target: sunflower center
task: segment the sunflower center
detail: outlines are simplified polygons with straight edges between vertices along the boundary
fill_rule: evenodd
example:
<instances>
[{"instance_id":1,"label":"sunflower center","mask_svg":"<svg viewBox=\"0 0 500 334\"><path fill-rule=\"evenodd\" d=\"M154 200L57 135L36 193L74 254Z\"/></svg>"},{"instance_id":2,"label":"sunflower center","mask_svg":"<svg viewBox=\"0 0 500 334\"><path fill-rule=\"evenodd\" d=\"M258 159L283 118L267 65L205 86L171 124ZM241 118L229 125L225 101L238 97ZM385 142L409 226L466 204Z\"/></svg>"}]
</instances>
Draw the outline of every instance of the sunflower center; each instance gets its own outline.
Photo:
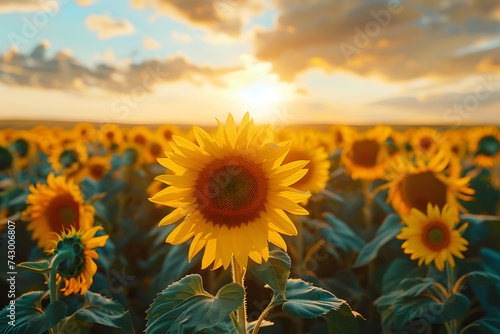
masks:
<instances>
[{"instance_id":1,"label":"sunflower center","mask_svg":"<svg viewBox=\"0 0 500 334\"><path fill-rule=\"evenodd\" d=\"M438 251L445 248L449 245L450 239L450 235L449 231L445 225L441 222L437 221L438 222L432 222L427 225L424 229L422 236L422 240L425 246L430 249L434 251Z\"/></svg>"},{"instance_id":2,"label":"sunflower center","mask_svg":"<svg viewBox=\"0 0 500 334\"><path fill-rule=\"evenodd\" d=\"M164 131L163 135L165 139L167 139L169 141L171 140L173 135L172 131L168 130Z\"/></svg>"},{"instance_id":3,"label":"sunflower center","mask_svg":"<svg viewBox=\"0 0 500 334\"><path fill-rule=\"evenodd\" d=\"M354 143L352 149L352 154L353 160L356 165L368 167L374 166L377 162L377 158L379 150L379 145L377 141L373 140L362 140Z\"/></svg>"},{"instance_id":4,"label":"sunflower center","mask_svg":"<svg viewBox=\"0 0 500 334\"><path fill-rule=\"evenodd\" d=\"M94 164L92 165L91 166L89 172L92 178L96 180L99 180L103 178L105 174L105 169L103 165L99 164Z\"/></svg>"},{"instance_id":5,"label":"sunflower center","mask_svg":"<svg viewBox=\"0 0 500 334\"><path fill-rule=\"evenodd\" d=\"M65 150L61 153L60 158L60 162L63 169L71 167L75 162L78 162L78 154L73 150Z\"/></svg>"},{"instance_id":6,"label":"sunflower center","mask_svg":"<svg viewBox=\"0 0 500 334\"><path fill-rule=\"evenodd\" d=\"M11 167L13 162L13 157L11 153L7 148L0 146L0 171L6 170L7 169Z\"/></svg>"},{"instance_id":7,"label":"sunflower center","mask_svg":"<svg viewBox=\"0 0 500 334\"><path fill-rule=\"evenodd\" d=\"M434 142L431 137L424 137L420 140L419 144L421 148L424 152L428 151L432 146Z\"/></svg>"},{"instance_id":8,"label":"sunflower center","mask_svg":"<svg viewBox=\"0 0 500 334\"><path fill-rule=\"evenodd\" d=\"M153 156L157 157L161 155L162 151L162 149L161 145L157 143L153 143L150 147L150 152Z\"/></svg>"},{"instance_id":9,"label":"sunflower center","mask_svg":"<svg viewBox=\"0 0 500 334\"><path fill-rule=\"evenodd\" d=\"M432 172L424 172L422 173L410 175L401 181L401 189L403 200L408 206L413 207L423 212L426 212L428 203L434 205L438 205L441 210L446 203L447 186L440 181Z\"/></svg>"},{"instance_id":10,"label":"sunflower center","mask_svg":"<svg viewBox=\"0 0 500 334\"><path fill-rule=\"evenodd\" d=\"M484 137L479 141L477 153L476 151L475 156L482 154L483 155L491 156L495 156L499 150L500 148L500 144L498 140L495 137L491 136L488 136Z\"/></svg>"},{"instance_id":11,"label":"sunflower center","mask_svg":"<svg viewBox=\"0 0 500 334\"><path fill-rule=\"evenodd\" d=\"M59 233L71 226L74 226L77 230L79 227L79 205L73 198L71 194L63 194L53 198L47 208L47 214L51 231L54 232Z\"/></svg>"},{"instance_id":12,"label":"sunflower center","mask_svg":"<svg viewBox=\"0 0 500 334\"><path fill-rule=\"evenodd\" d=\"M69 259L65 259L61 262L57 268L58 273L62 276L67 277L75 277L83 272L85 267L85 259L84 252L85 248L80 237L74 236L71 237L65 237L57 243L56 249L53 254L57 254L63 252L71 254L73 256Z\"/></svg>"},{"instance_id":13,"label":"sunflower center","mask_svg":"<svg viewBox=\"0 0 500 334\"><path fill-rule=\"evenodd\" d=\"M114 132L110 131L108 131L107 133L106 131L106 136L109 140L113 140L114 138Z\"/></svg>"},{"instance_id":14,"label":"sunflower center","mask_svg":"<svg viewBox=\"0 0 500 334\"><path fill-rule=\"evenodd\" d=\"M141 134L139 134L134 137L134 142L138 144L143 146L144 145L146 144L146 140L147 141L145 136Z\"/></svg>"},{"instance_id":15,"label":"sunflower center","mask_svg":"<svg viewBox=\"0 0 500 334\"><path fill-rule=\"evenodd\" d=\"M268 189L268 180L261 166L255 163L249 159L240 155L232 155L224 158L220 158L216 159L206 166L199 174L195 184L194 192L198 208L206 220L211 222L220 226L225 225L229 228L239 226L250 222L259 217L260 213L265 210L265 206Z\"/></svg>"}]
</instances>

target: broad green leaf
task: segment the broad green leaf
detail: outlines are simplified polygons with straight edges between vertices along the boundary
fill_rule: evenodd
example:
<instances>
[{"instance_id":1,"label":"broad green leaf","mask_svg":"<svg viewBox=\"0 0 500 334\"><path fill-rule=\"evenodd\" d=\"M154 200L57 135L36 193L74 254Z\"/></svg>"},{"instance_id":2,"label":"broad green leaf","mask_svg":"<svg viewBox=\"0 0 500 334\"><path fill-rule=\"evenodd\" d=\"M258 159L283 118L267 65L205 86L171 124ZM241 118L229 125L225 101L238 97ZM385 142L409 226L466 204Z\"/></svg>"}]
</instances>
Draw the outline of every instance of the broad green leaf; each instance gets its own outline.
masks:
<instances>
[{"instance_id":1,"label":"broad green leaf","mask_svg":"<svg viewBox=\"0 0 500 334\"><path fill-rule=\"evenodd\" d=\"M286 285L286 300L283 301L282 308L285 313L300 318L316 318L330 311L339 309L344 301L338 298L328 291L314 286L311 284L299 279L289 279Z\"/></svg>"},{"instance_id":2,"label":"broad green leaf","mask_svg":"<svg viewBox=\"0 0 500 334\"><path fill-rule=\"evenodd\" d=\"M396 316L395 329L401 329L409 320L416 318L422 318L431 323L444 323L459 318L468 312L471 302L465 295L459 294L454 294L443 303L439 303L434 300L424 296L417 298L410 297L400 298L394 305L394 311Z\"/></svg>"},{"instance_id":3,"label":"broad green leaf","mask_svg":"<svg viewBox=\"0 0 500 334\"><path fill-rule=\"evenodd\" d=\"M410 262L405 259L395 259L389 266L385 272L382 279L382 294L388 294L398 288L400 283L410 272L414 270L414 266Z\"/></svg>"},{"instance_id":4,"label":"broad green leaf","mask_svg":"<svg viewBox=\"0 0 500 334\"><path fill-rule=\"evenodd\" d=\"M148 322L146 330L147 334L166 333L195 333L204 329L213 327L219 324L223 321L243 303L244 291L242 286L235 283L231 283L226 285L220 289L215 297L211 295L203 289L202 280L200 275L194 274L185 277L179 281L174 283L161 292L147 311L147 318Z\"/></svg>"},{"instance_id":5,"label":"broad green leaf","mask_svg":"<svg viewBox=\"0 0 500 334\"><path fill-rule=\"evenodd\" d=\"M358 312L352 310L350 306L345 302L343 302L338 310L333 310L322 316L327 322L330 334L355 334L359 333L358 322L359 319L365 320Z\"/></svg>"},{"instance_id":6,"label":"broad green leaf","mask_svg":"<svg viewBox=\"0 0 500 334\"><path fill-rule=\"evenodd\" d=\"M401 297L414 297L418 296L427 290L436 282L433 278L429 277L422 278L418 277L416 278L408 278L401 281L399 285L403 292L401 292Z\"/></svg>"},{"instance_id":7,"label":"broad green leaf","mask_svg":"<svg viewBox=\"0 0 500 334\"><path fill-rule=\"evenodd\" d=\"M200 257L197 257L190 262L188 262L188 253L190 244L191 243L187 242L179 245L172 245L169 250L164 259L161 272L159 276L155 279L155 283L154 287L157 289L156 292L162 289L172 283L178 280L185 275L188 271L197 261Z\"/></svg>"},{"instance_id":8,"label":"broad green leaf","mask_svg":"<svg viewBox=\"0 0 500 334\"><path fill-rule=\"evenodd\" d=\"M85 294L85 302L84 306L73 314L72 317L79 321L88 322L99 324L109 327L117 328L121 329L121 332L128 333L133 333L133 327L132 320L129 313L125 310L121 304L105 297L99 294L88 291Z\"/></svg>"},{"instance_id":9,"label":"broad green leaf","mask_svg":"<svg viewBox=\"0 0 500 334\"><path fill-rule=\"evenodd\" d=\"M17 265L17 266L21 268L32 272L41 273L46 273L50 271L52 269L49 262L46 260L40 260L42 261L34 262L24 262Z\"/></svg>"},{"instance_id":10,"label":"broad green leaf","mask_svg":"<svg viewBox=\"0 0 500 334\"><path fill-rule=\"evenodd\" d=\"M464 275L464 279L472 283L476 284L485 285L500 284L500 278L499 276L492 273L481 271L473 271L475 272L471 272Z\"/></svg>"},{"instance_id":11,"label":"broad green leaf","mask_svg":"<svg viewBox=\"0 0 500 334\"><path fill-rule=\"evenodd\" d=\"M238 332L234 326L230 317L228 315L228 317L218 324L212 327L203 329L200 333L211 334L222 334L220 333L229 334L238 334Z\"/></svg>"},{"instance_id":12,"label":"broad green leaf","mask_svg":"<svg viewBox=\"0 0 500 334\"><path fill-rule=\"evenodd\" d=\"M365 265L375 259L380 248L394 238L398 234L400 233L402 225L400 223L401 219L397 215L389 214L386 218L382 224L379 228L373 240L366 244L361 250L356 260L355 267L359 267Z\"/></svg>"},{"instance_id":13,"label":"broad green leaf","mask_svg":"<svg viewBox=\"0 0 500 334\"><path fill-rule=\"evenodd\" d=\"M317 232L318 236L327 241L331 243L336 245L345 251L348 252L354 249L358 250L362 249L365 243L348 225L330 213L327 213L325 216L330 225L322 224L317 227Z\"/></svg>"},{"instance_id":14,"label":"broad green leaf","mask_svg":"<svg viewBox=\"0 0 500 334\"><path fill-rule=\"evenodd\" d=\"M36 334L45 332L57 325L66 315L68 308L63 302L57 301L49 304L45 310L41 306L42 298L49 292L43 291L31 292L22 295L16 299L14 304L10 303L0 312L0 333L9 334L14 334L31 333ZM9 324L10 320L15 322Z\"/></svg>"},{"instance_id":15,"label":"broad green leaf","mask_svg":"<svg viewBox=\"0 0 500 334\"><path fill-rule=\"evenodd\" d=\"M268 261L261 264L254 264L250 266L249 270L252 274L272 288L275 293L284 296L288 278L290 274L291 260L287 253L280 250L270 251Z\"/></svg>"},{"instance_id":16,"label":"broad green leaf","mask_svg":"<svg viewBox=\"0 0 500 334\"><path fill-rule=\"evenodd\" d=\"M490 312L483 318L482 318L476 322L480 329L481 329L481 333L488 334L500 334L500 312L499 310L495 308Z\"/></svg>"}]
</instances>

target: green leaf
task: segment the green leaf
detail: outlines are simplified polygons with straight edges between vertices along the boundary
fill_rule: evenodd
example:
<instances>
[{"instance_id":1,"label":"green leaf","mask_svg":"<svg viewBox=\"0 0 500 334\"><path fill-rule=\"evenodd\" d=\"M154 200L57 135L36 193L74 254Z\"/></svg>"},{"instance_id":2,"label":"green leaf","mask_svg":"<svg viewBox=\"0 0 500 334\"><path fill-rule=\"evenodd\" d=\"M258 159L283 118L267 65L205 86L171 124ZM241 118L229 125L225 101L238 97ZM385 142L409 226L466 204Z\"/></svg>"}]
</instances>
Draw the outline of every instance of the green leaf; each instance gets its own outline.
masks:
<instances>
[{"instance_id":1,"label":"green leaf","mask_svg":"<svg viewBox=\"0 0 500 334\"><path fill-rule=\"evenodd\" d=\"M482 318L475 323L480 327L481 331L481 333L488 334L500 334L500 311L497 309L493 309L492 312L489 312L488 315L483 318Z\"/></svg>"},{"instance_id":2,"label":"green leaf","mask_svg":"<svg viewBox=\"0 0 500 334\"><path fill-rule=\"evenodd\" d=\"M322 316L327 322L330 334L355 334L359 333L358 319L365 320L358 312L352 310L350 306L345 302L343 302L338 310L333 310Z\"/></svg>"},{"instance_id":3,"label":"green leaf","mask_svg":"<svg viewBox=\"0 0 500 334\"><path fill-rule=\"evenodd\" d=\"M271 287L276 294L281 294L284 298L288 278L290 274L291 262L290 258L286 252L280 250L270 251L268 261L261 264L254 264L250 266L249 271L256 277Z\"/></svg>"},{"instance_id":4,"label":"green leaf","mask_svg":"<svg viewBox=\"0 0 500 334\"><path fill-rule=\"evenodd\" d=\"M327 241L331 243L336 245L345 251L348 252L354 249L358 250L362 249L365 243L347 224L336 217L330 213L326 213L325 217L329 223L329 226L325 224L321 224L317 229L318 236Z\"/></svg>"},{"instance_id":5,"label":"green leaf","mask_svg":"<svg viewBox=\"0 0 500 334\"><path fill-rule=\"evenodd\" d=\"M16 299L14 304L10 303L0 312L0 333L8 334L21 333L31 333L36 334L45 332L57 325L66 315L68 308L63 302L57 301L49 304L45 310L42 309L41 302L48 292L44 291L39 291L35 292L30 292L22 295Z\"/></svg>"},{"instance_id":6,"label":"green leaf","mask_svg":"<svg viewBox=\"0 0 500 334\"><path fill-rule=\"evenodd\" d=\"M200 333L213 334L218 334L222 333L227 334L238 334L238 332L234 326L230 317L228 315L228 317L218 324L212 327L203 329Z\"/></svg>"},{"instance_id":7,"label":"green leaf","mask_svg":"<svg viewBox=\"0 0 500 334\"><path fill-rule=\"evenodd\" d=\"M164 333L195 333L204 329L213 327L219 324L223 321L243 303L244 291L242 286L235 283L231 283L226 285L220 289L215 297L211 295L203 289L202 280L200 275L194 274L185 277L179 281L174 283L161 292L147 311L147 318L148 322L146 330L147 334Z\"/></svg>"},{"instance_id":8,"label":"green leaf","mask_svg":"<svg viewBox=\"0 0 500 334\"><path fill-rule=\"evenodd\" d=\"M179 245L172 245L169 250L164 259L160 275L155 279L154 286L157 290L155 292L159 291L170 284L178 280L182 277L185 276L188 271L197 261L199 257L194 258L190 263L188 260L188 252L191 243L187 242Z\"/></svg>"},{"instance_id":9,"label":"green leaf","mask_svg":"<svg viewBox=\"0 0 500 334\"><path fill-rule=\"evenodd\" d=\"M17 265L17 266L21 268L32 272L41 273L46 273L50 271L52 269L49 262L45 259L37 262L24 262Z\"/></svg>"},{"instance_id":10,"label":"green leaf","mask_svg":"<svg viewBox=\"0 0 500 334\"><path fill-rule=\"evenodd\" d=\"M85 302L84 306L73 314L72 317L79 321L88 322L99 324L109 327L120 328L123 333L133 333L133 327L132 320L129 313L125 310L121 304L105 297L99 294L88 291L85 294Z\"/></svg>"},{"instance_id":11,"label":"green leaf","mask_svg":"<svg viewBox=\"0 0 500 334\"><path fill-rule=\"evenodd\" d=\"M500 278L499 276L492 273L481 271L476 271L465 274L466 278L465 279L469 281L471 283L482 285L500 284Z\"/></svg>"},{"instance_id":12,"label":"green leaf","mask_svg":"<svg viewBox=\"0 0 500 334\"><path fill-rule=\"evenodd\" d=\"M380 248L391 240L400 233L402 225L400 223L401 219L397 216L393 214L389 214L386 218L382 224L377 231L375 236L373 240L366 244L361 250L356 260L355 267L359 267L365 265L375 259Z\"/></svg>"},{"instance_id":13,"label":"green leaf","mask_svg":"<svg viewBox=\"0 0 500 334\"><path fill-rule=\"evenodd\" d=\"M395 329L400 330L409 320L416 318L421 318L431 323L444 323L459 318L467 313L470 307L471 302L465 295L459 294L454 294L443 303L439 303L434 300L424 296L417 298L400 298L394 305L394 311L396 316Z\"/></svg>"},{"instance_id":14,"label":"green leaf","mask_svg":"<svg viewBox=\"0 0 500 334\"><path fill-rule=\"evenodd\" d=\"M284 312L295 317L302 318L316 318L330 311L339 309L344 301L338 298L329 291L316 287L311 284L299 279L288 279L286 286L286 300L277 300L279 301L283 301L282 308Z\"/></svg>"}]
</instances>

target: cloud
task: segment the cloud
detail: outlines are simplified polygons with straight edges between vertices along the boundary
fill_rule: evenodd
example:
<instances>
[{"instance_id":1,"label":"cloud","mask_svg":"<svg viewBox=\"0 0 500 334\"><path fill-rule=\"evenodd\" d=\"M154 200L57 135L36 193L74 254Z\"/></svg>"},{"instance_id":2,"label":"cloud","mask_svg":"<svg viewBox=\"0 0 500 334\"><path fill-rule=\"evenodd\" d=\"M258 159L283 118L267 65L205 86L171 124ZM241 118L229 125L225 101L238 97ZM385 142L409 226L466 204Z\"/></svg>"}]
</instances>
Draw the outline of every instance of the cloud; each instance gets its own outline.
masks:
<instances>
[{"instance_id":1,"label":"cloud","mask_svg":"<svg viewBox=\"0 0 500 334\"><path fill-rule=\"evenodd\" d=\"M250 13L256 13L260 11L262 0L166 0L131 0L131 6L136 9L155 8L157 13L169 15L175 18L179 18L196 26L202 26L214 31L234 36L239 35Z\"/></svg>"},{"instance_id":2,"label":"cloud","mask_svg":"<svg viewBox=\"0 0 500 334\"><path fill-rule=\"evenodd\" d=\"M184 43L191 43L192 39L190 35L186 33L181 33L176 31L172 31L171 33L171 37L175 40L180 41Z\"/></svg>"},{"instance_id":3,"label":"cloud","mask_svg":"<svg viewBox=\"0 0 500 334\"><path fill-rule=\"evenodd\" d=\"M59 3L54 0L0 0L0 13L16 12L20 12L51 11L55 10L59 8Z\"/></svg>"},{"instance_id":4,"label":"cloud","mask_svg":"<svg viewBox=\"0 0 500 334\"><path fill-rule=\"evenodd\" d=\"M98 32L98 39L108 39L116 36L132 34L135 30L134 26L128 20L124 19L119 19L113 18L108 15L104 15L90 14L85 20L85 24L87 28L91 31Z\"/></svg>"},{"instance_id":5,"label":"cloud","mask_svg":"<svg viewBox=\"0 0 500 334\"><path fill-rule=\"evenodd\" d=\"M0 81L8 85L74 91L85 91L91 89L99 89L110 92L129 93L138 90L145 92L152 92L159 84L181 81L188 81L194 84L199 85L208 82L217 86L225 86L224 77L228 74L240 70L240 68L216 68L206 65L195 65L183 56L171 56L162 61L158 60L148 60L138 64L130 64L122 69L106 64L100 64L92 68L83 65L68 52L59 52L51 58L46 57L47 44L40 44L29 54L21 54L14 48L5 53L0 59Z\"/></svg>"},{"instance_id":6,"label":"cloud","mask_svg":"<svg viewBox=\"0 0 500 334\"><path fill-rule=\"evenodd\" d=\"M500 47L494 44L489 48L481 48L473 49L468 52L456 52L477 43L479 39L498 39L500 2L491 0L461 0L436 3L430 0L415 1L405 0L397 1L377 0L370 1L352 0L342 0L338 1L324 0L301 1L297 0L277 0L280 9L275 27L270 30L260 30L255 35L255 55L259 60L273 63L274 69L283 79L292 80L299 73L313 67L323 68L328 71L347 71L363 76L377 76L389 81L402 81L426 77L457 77L479 72L487 72L500 68Z\"/></svg>"},{"instance_id":7,"label":"cloud","mask_svg":"<svg viewBox=\"0 0 500 334\"><path fill-rule=\"evenodd\" d=\"M161 44L152 38L147 36L143 38L143 48L147 50L156 50L161 48Z\"/></svg>"}]
</instances>

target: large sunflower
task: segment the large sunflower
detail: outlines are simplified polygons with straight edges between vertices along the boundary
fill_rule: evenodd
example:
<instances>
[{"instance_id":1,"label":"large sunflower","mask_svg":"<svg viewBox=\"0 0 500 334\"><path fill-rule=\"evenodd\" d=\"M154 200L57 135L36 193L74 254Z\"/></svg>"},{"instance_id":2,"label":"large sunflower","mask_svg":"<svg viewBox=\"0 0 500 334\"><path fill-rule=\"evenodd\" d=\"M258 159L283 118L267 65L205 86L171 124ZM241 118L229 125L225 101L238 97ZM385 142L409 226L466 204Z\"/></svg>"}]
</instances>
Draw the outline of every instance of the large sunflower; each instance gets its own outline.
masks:
<instances>
[{"instance_id":1,"label":"large sunflower","mask_svg":"<svg viewBox=\"0 0 500 334\"><path fill-rule=\"evenodd\" d=\"M309 161L298 161L281 165L290 148L290 143L279 145L272 143L273 134L269 125L256 127L247 112L237 130L233 117L230 113L224 126L220 123L214 139L200 127L193 127L198 145L178 136L173 136L172 152L166 152L167 158L158 159L161 164L172 171L173 175L160 175L156 179L170 185L149 199L153 202L177 208L159 222L160 226L174 223L183 217L188 216L169 235L166 242L178 245L193 237L189 252L189 261L204 247L205 251L202 260L202 269L214 262L214 269L221 266L228 267L233 257L239 265L246 268L248 257L258 263L268 260L269 252L268 241L284 249L286 245L279 233L290 235L298 234L295 226L284 211L299 215L307 215L307 211L296 203L306 200L309 194L288 187L302 178L308 172L303 168Z\"/></svg>"},{"instance_id":2,"label":"large sunflower","mask_svg":"<svg viewBox=\"0 0 500 334\"><path fill-rule=\"evenodd\" d=\"M405 254L411 254L411 260L419 259L419 266L425 261L426 266L433 260L438 270L442 271L447 261L452 268L456 265L453 256L464 258L462 252L467 250L468 241L461 236L460 232L467 228L468 224L464 224L458 229L453 229L456 221L452 209L446 205L440 210L439 206L434 206L429 203L427 207L426 214L416 209L412 209L411 214L407 216L402 217L403 221L406 225L396 237L406 241L402 244Z\"/></svg>"},{"instance_id":3,"label":"large sunflower","mask_svg":"<svg viewBox=\"0 0 500 334\"><path fill-rule=\"evenodd\" d=\"M467 177L461 178L453 172L448 169L455 165L450 164L450 156L443 151L439 151L438 154L430 159L426 159L419 155L415 155L413 159L403 158L399 158L394 161L391 166L391 170L386 177L391 181L382 187L389 188L388 200L396 211L401 215L408 215L413 207L424 213L428 204L437 205L441 210L447 203L457 216L459 209L463 209L457 199L468 200L472 199L470 195L474 195L474 190L468 187L470 179Z\"/></svg>"},{"instance_id":4,"label":"large sunflower","mask_svg":"<svg viewBox=\"0 0 500 334\"><path fill-rule=\"evenodd\" d=\"M49 254L57 254L61 252L71 253L71 257L62 261L57 268L57 284L64 280L64 284L60 290L63 291L65 296L79 292L83 295L91 286L93 281L93 277L97 270L97 266L93 260L99 257L95 249L97 247L103 247L110 236L106 235L95 237L96 232L103 229L101 226L96 226L88 230L81 229L77 230L73 227L61 233L54 242L56 246L48 251Z\"/></svg>"},{"instance_id":5,"label":"large sunflower","mask_svg":"<svg viewBox=\"0 0 500 334\"><path fill-rule=\"evenodd\" d=\"M342 153L341 158L346 167L346 173L350 174L352 179L375 180L383 177L386 173L388 162L388 153L385 143L391 132L390 127L381 126L377 126L362 133L356 132L352 132L348 138L345 138L346 143Z\"/></svg>"},{"instance_id":6,"label":"large sunflower","mask_svg":"<svg viewBox=\"0 0 500 334\"><path fill-rule=\"evenodd\" d=\"M47 185L38 183L36 186L32 185L29 187L31 192L28 196L26 202L29 205L24 214L26 220L30 221L27 230L33 231L32 239L37 241L39 248L49 249L53 246L52 241L57 240L57 235L67 229L73 227L78 230L81 229L87 230L92 227L94 219L94 207L90 205L86 205L79 187L71 180L67 180L65 176L61 176L55 177L52 172L47 179Z\"/></svg>"},{"instance_id":7,"label":"large sunflower","mask_svg":"<svg viewBox=\"0 0 500 334\"><path fill-rule=\"evenodd\" d=\"M500 133L496 127L490 126L486 126L484 127L480 127L474 128L469 131L469 146L470 152L474 154L474 161L477 166L488 168L493 167L500 159Z\"/></svg>"}]
</instances>

